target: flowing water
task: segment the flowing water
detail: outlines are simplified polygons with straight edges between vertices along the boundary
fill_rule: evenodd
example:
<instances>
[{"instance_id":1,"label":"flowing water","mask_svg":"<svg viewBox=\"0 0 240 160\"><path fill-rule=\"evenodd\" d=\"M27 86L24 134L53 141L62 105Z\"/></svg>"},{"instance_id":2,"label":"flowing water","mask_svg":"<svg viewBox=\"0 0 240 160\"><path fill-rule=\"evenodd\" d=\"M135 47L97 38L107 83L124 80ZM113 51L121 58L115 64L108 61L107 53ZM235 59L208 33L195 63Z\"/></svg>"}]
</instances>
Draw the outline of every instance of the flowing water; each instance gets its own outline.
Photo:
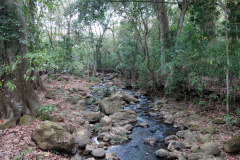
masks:
<instances>
[{"instance_id":1,"label":"flowing water","mask_svg":"<svg viewBox=\"0 0 240 160\"><path fill-rule=\"evenodd\" d=\"M139 124L143 122L147 122L150 126L147 128L138 127L134 127L131 134L130 133L131 140L122 144L118 145L113 145L109 147L106 151L106 153L116 152L118 156L119 156L121 160L155 160L160 159L155 156L155 151L162 148L165 148L164 143L164 138L177 132L177 129L172 127L171 125L168 125L161 121L159 118L155 117L150 117L147 113L151 111L149 107L148 108L149 103L148 98L147 96L137 96L139 100L139 102L133 105L125 106L124 109L130 109L135 110L137 114L138 120L136 124ZM154 147L144 144L144 139L146 138L157 138L159 141ZM134 92L126 90L118 89L128 94L134 95ZM141 109L137 109L137 108L138 103L139 104L144 108ZM104 85L101 86L104 87Z\"/></svg>"}]
</instances>

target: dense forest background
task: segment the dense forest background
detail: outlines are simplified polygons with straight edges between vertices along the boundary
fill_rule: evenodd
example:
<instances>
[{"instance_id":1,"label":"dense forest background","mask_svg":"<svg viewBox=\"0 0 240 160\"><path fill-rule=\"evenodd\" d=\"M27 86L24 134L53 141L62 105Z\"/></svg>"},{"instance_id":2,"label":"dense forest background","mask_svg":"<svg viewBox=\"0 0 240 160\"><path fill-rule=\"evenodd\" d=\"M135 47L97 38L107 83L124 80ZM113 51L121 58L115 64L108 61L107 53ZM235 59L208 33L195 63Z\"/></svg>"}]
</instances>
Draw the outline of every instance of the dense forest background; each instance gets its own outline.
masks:
<instances>
[{"instance_id":1,"label":"dense forest background","mask_svg":"<svg viewBox=\"0 0 240 160\"><path fill-rule=\"evenodd\" d=\"M238 1L234 0L223 1L219 0L162 0L122 1L100 0L96 1L76 0L20 0L16 2L12 0L5 0L0 3L0 27L1 67L0 71L2 92L5 97L16 97L16 103L24 99L26 106L31 111L38 107L38 101L29 90L30 97L22 92L20 98L16 94L28 89L30 84L36 89L45 89L39 79L39 73L50 73L73 74L82 77L86 72L90 79L98 75L97 71L105 69L113 69L117 74L121 74L124 80L134 88L141 88L156 93L163 92L168 96L185 90L179 90L185 87L189 90L193 89L195 94L201 99L204 89L213 90L220 87L221 89L208 95L212 99L220 98L226 107L226 111L229 112L229 100L234 101L240 88L239 78L240 74L239 56L240 52L239 38L240 34L240 5ZM0 107L5 111L0 117L10 117L12 111L7 109L15 105L12 101L2 100ZM200 100L196 100L199 105L205 104ZM32 108L28 106L36 106Z\"/></svg>"}]
</instances>

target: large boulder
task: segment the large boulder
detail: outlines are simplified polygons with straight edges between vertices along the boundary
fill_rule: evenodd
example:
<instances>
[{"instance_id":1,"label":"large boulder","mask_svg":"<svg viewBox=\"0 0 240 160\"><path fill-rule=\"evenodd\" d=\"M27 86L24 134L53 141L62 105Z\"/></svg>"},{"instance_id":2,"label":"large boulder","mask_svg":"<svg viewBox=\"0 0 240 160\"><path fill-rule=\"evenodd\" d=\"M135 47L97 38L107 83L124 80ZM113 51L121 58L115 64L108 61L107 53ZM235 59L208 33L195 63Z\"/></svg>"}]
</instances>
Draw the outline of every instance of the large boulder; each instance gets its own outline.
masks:
<instances>
[{"instance_id":1,"label":"large boulder","mask_svg":"<svg viewBox=\"0 0 240 160\"><path fill-rule=\"evenodd\" d=\"M35 119L35 118L29 115L23 115L25 116L21 117L20 122L20 126L25 125L30 126L31 124Z\"/></svg>"},{"instance_id":2,"label":"large boulder","mask_svg":"<svg viewBox=\"0 0 240 160\"><path fill-rule=\"evenodd\" d=\"M184 120L183 125L186 127L188 127L195 124L200 121L201 121L201 118L199 116L195 115L190 115Z\"/></svg>"},{"instance_id":3,"label":"large boulder","mask_svg":"<svg viewBox=\"0 0 240 160\"><path fill-rule=\"evenodd\" d=\"M90 122L91 123L93 123L100 122L100 120L104 115L99 112L85 112L83 116L83 118Z\"/></svg>"},{"instance_id":4,"label":"large boulder","mask_svg":"<svg viewBox=\"0 0 240 160\"><path fill-rule=\"evenodd\" d=\"M70 153L75 143L75 138L65 129L60 125L56 123L49 121L45 121L34 130L32 135L32 139L36 141L39 147L43 150L53 150L61 152Z\"/></svg>"},{"instance_id":5,"label":"large boulder","mask_svg":"<svg viewBox=\"0 0 240 160\"><path fill-rule=\"evenodd\" d=\"M133 96L123 92L118 92L114 95L118 95L119 96L124 100L128 102L138 102L139 100Z\"/></svg>"},{"instance_id":6,"label":"large boulder","mask_svg":"<svg viewBox=\"0 0 240 160\"><path fill-rule=\"evenodd\" d=\"M127 110L122 110L118 112L114 113L114 114L109 116L112 120L113 124L116 126L118 125L123 126L127 124L136 122L137 120L137 116L135 112L129 109Z\"/></svg>"},{"instance_id":7,"label":"large boulder","mask_svg":"<svg viewBox=\"0 0 240 160\"><path fill-rule=\"evenodd\" d=\"M235 152L240 151L240 137L234 137L232 138L225 143L224 148L225 151L231 153Z\"/></svg>"},{"instance_id":8,"label":"large boulder","mask_svg":"<svg viewBox=\"0 0 240 160\"><path fill-rule=\"evenodd\" d=\"M114 96L113 96L109 98L108 97L103 99L102 101L101 99L98 103L99 107L101 112L103 112L108 115L111 115L121 110L122 108L123 110L123 107L121 103L121 97L116 95Z\"/></svg>"}]
</instances>

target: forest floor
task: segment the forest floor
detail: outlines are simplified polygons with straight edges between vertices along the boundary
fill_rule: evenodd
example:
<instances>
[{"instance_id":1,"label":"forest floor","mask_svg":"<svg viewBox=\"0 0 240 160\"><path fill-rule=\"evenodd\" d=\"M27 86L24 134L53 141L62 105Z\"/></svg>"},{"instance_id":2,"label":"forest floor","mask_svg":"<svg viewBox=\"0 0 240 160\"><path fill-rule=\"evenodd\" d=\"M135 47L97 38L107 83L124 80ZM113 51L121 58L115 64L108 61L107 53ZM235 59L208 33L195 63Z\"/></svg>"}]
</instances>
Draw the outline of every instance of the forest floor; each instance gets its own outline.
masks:
<instances>
[{"instance_id":1,"label":"forest floor","mask_svg":"<svg viewBox=\"0 0 240 160\"><path fill-rule=\"evenodd\" d=\"M41 150L31 138L32 133L35 129L42 121L37 117L33 123L29 126L21 126L17 125L16 127L0 131L0 159L7 160L11 160L15 158L16 160L20 159L27 160L45 159L54 160L68 160L67 155L61 155L55 152L46 152ZM240 137L240 132L239 127L232 125L223 124L225 125L214 125L217 130L217 134L212 134L212 142L216 142L223 152L223 146L225 142L234 136ZM51 99L46 99L44 95L47 93L43 91L37 91L43 106L50 104L57 107L57 111L53 112L50 116L58 115L62 115L62 112L72 107L72 103L63 103L64 100L59 96L55 100ZM222 106L217 104L216 103L213 110L205 111L201 111L200 116L201 114L202 120L197 125L204 127L209 125L208 120L209 117L218 118L222 119L225 113L221 110ZM96 83L89 83L89 80L72 76L69 76L67 83L65 83L62 89L66 89L72 87L80 87L86 89L90 93L88 85L94 86ZM181 102L170 101L170 105L180 106L184 108L183 110L187 110L187 113L183 113L186 115L191 114L199 114L199 107L195 104L193 100L187 101L179 101ZM42 79L47 90L57 90L58 85L55 79L49 83L46 75L42 75ZM240 160L240 154L229 154L224 152L226 160ZM65 122L71 123L73 121L71 117L74 116L81 116L80 114L74 113L63 116ZM175 119L175 121L180 122L184 121L184 117ZM232 118L236 115L230 114ZM186 153L190 150L185 150ZM159 99L156 96L155 99Z\"/></svg>"}]
</instances>

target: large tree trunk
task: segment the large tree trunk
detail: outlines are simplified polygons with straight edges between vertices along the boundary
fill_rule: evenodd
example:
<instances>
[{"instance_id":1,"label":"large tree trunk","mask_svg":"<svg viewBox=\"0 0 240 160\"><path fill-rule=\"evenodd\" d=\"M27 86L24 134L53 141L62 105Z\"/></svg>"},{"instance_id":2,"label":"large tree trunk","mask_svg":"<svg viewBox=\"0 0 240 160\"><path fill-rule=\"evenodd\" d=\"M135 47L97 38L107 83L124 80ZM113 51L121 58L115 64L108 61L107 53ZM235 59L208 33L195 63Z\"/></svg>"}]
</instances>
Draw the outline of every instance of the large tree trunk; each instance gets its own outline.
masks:
<instances>
[{"instance_id":1,"label":"large tree trunk","mask_svg":"<svg viewBox=\"0 0 240 160\"><path fill-rule=\"evenodd\" d=\"M40 103L38 98L30 83L23 78L24 74L26 70L27 63L27 59L23 58L23 57L28 51L27 45L26 24L23 12L19 9L23 6L23 0L18 0L17 2L14 0L2 0L0 3L1 7L3 5L7 6L2 10L0 12L4 12L7 20L12 18L10 15L15 13L12 11L16 11L16 15L18 19L21 24L20 26L16 25L12 27L12 33L18 33L20 38L18 39L11 37L5 37L10 41L2 40L0 42L0 51L1 61L2 65L11 65L15 63L15 59L16 55L20 56L21 62L17 63L17 68L10 73L4 73L1 77L1 82L3 79L3 85L1 89L0 104L0 119L5 118L3 119L8 119L0 124L0 129L4 129L10 127L15 127L16 123L22 116L26 114L30 114L35 115L36 111L40 106ZM8 86L9 82L17 87L11 91Z\"/></svg>"},{"instance_id":2,"label":"large tree trunk","mask_svg":"<svg viewBox=\"0 0 240 160\"><path fill-rule=\"evenodd\" d=\"M159 35L160 33L159 38L161 46L161 66L162 74L166 74L167 73L165 65L166 64L165 55L165 45L166 39L168 36L169 29L169 25L167 13L166 7L164 2L166 1L164 0L153 0L152 4L157 16L159 23L159 31L160 29ZM158 2L162 2L163 3L158 3Z\"/></svg>"}]
</instances>

